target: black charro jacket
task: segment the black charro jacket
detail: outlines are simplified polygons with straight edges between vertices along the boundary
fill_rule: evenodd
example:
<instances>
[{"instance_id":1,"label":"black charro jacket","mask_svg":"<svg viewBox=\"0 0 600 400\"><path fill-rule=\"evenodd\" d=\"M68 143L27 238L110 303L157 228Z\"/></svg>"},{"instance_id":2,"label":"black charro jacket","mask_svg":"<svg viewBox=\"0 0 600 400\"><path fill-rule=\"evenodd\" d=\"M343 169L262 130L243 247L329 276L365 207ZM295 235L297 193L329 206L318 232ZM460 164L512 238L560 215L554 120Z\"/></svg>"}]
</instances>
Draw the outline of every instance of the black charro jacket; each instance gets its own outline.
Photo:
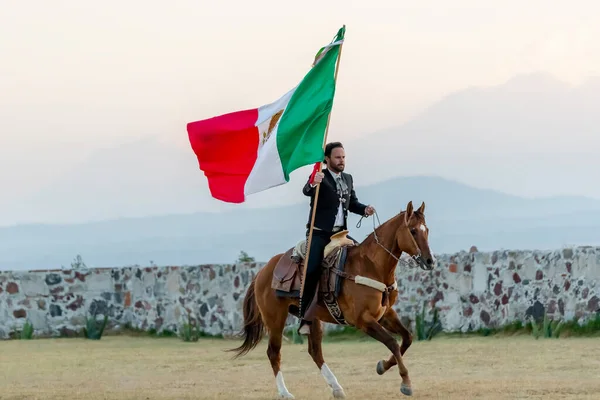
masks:
<instances>
[{"instance_id":1,"label":"black charro jacket","mask_svg":"<svg viewBox=\"0 0 600 400\"><path fill-rule=\"evenodd\" d=\"M314 225L315 227L328 232L332 231L338 211L340 200L337 191L336 183L331 172L325 167L321 172L325 173L320 185L319 193ZM347 220L348 212L363 216L365 215L365 210L367 206L359 201L355 193L352 176L342 171L341 176L348 187L348 190L343 197L346 201L342 203L344 220L343 229L347 229ZM308 216L307 229L310 228L310 224L314 205L314 199L316 191L316 187L311 187L309 179L303 188L303 194L307 196L311 197L310 206L310 210Z\"/></svg>"}]
</instances>

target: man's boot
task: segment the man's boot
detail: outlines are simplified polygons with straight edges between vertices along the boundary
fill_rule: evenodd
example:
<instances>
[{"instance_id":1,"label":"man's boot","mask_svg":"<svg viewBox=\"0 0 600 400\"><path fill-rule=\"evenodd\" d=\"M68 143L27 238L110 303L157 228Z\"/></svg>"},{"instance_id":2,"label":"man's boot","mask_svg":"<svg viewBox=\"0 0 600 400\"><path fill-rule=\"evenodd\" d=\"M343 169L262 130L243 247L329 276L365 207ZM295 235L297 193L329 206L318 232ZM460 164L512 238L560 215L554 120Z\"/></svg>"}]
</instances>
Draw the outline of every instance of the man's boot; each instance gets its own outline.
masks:
<instances>
[{"instance_id":1,"label":"man's boot","mask_svg":"<svg viewBox=\"0 0 600 400\"><path fill-rule=\"evenodd\" d=\"M325 245L330 242L325 238L318 234L315 234L312 239L310 253L310 260L307 260L305 264L306 272L306 280L304 284L303 295L300 301L301 305L300 314L301 321L298 333L302 335L308 335L310 332L310 326L312 322L312 316L306 319L306 315L310 310L311 304L318 294L317 293L318 283L320 278L321 268L321 262Z\"/></svg>"},{"instance_id":2,"label":"man's boot","mask_svg":"<svg viewBox=\"0 0 600 400\"><path fill-rule=\"evenodd\" d=\"M298 333L302 335L310 335L310 326L313 322L309 319L304 319L309 310L315 294L311 295L311 293L317 290L309 284L304 290L303 296L301 300L300 320L300 325Z\"/></svg>"},{"instance_id":3,"label":"man's boot","mask_svg":"<svg viewBox=\"0 0 600 400\"><path fill-rule=\"evenodd\" d=\"M301 335L310 335L310 327L311 321L305 319L306 314L312 300L312 295L311 297L305 287L304 297L301 299L300 320L300 326L297 332Z\"/></svg>"},{"instance_id":4,"label":"man's boot","mask_svg":"<svg viewBox=\"0 0 600 400\"><path fill-rule=\"evenodd\" d=\"M298 331L299 334L302 335L309 335L310 333L310 326L311 322L303 319L300 323L300 327Z\"/></svg>"}]
</instances>

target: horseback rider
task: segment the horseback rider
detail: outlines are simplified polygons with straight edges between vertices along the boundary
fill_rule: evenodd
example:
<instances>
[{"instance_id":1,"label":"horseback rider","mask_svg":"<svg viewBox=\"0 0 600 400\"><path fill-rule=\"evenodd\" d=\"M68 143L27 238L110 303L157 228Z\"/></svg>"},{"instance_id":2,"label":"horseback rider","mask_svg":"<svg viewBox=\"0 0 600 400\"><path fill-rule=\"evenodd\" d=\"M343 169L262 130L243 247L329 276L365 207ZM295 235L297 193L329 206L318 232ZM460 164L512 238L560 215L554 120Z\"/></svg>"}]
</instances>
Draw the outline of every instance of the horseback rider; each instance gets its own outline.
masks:
<instances>
[{"instance_id":1,"label":"horseback rider","mask_svg":"<svg viewBox=\"0 0 600 400\"><path fill-rule=\"evenodd\" d=\"M306 262L306 275L301 302L300 316L301 320L299 333L305 335L310 333L311 318L305 316L306 311L310 305L315 294L321 271L321 265L325 247L330 241L330 237L339 231L347 229L347 219L348 211L361 216L371 216L375 211L372 206L362 204L358 199L355 193L352 176L344 172L345 162L345 151L341 142L327 143L325 150L325 163L327 167L316 173L312 182L308 181L303 188L304 195L311 197L310 205L309 220L307 224L307 239L308 237L317 184L320 184L319 193L310 247L309 258Z\"/></svg>"}]
</instances>

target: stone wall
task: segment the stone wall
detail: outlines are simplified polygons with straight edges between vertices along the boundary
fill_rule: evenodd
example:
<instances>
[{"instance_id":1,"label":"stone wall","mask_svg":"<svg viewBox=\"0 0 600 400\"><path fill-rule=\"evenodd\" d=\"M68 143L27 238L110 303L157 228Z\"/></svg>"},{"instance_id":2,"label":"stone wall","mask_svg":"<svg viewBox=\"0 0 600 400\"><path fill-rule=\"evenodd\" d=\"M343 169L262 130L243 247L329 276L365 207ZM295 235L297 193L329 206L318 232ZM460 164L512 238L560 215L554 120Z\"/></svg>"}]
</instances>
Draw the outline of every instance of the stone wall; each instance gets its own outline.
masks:
<instances>
[{"instance_id":1,"label":"stone wall","mask_svg":"<svg viewBox=\"0 0 600 400\"><path fill-rule=\"evenodd\" d=\"M110 315L110 327L116 329L127 324L138 329L175 330L187 319L187 310L197 317L202 331L211 334L229 334L240 329L242 318L242 304L245 290L256 273L264 263L235 265L208 265L185 267L132 267L108 269L0 272L0 338L8 338L10 332L20 329L27 319L33 324L37 335L52 336L77 334L84 325L86 315ZM430 272L398 266L399 299L394 306L402 317L412 320L425 303L438 306L445 331L465 331L501 326L517 319L523 321L529 316L540 317L545 311L552 316L584 321L599 309L600 284L600 248L581 247L546 252L538 251L500 251L485 253L475 251L439 256L436 268ZM294 323L295 319L290 317L289 322Z\"/></svg>"}]
</instances>

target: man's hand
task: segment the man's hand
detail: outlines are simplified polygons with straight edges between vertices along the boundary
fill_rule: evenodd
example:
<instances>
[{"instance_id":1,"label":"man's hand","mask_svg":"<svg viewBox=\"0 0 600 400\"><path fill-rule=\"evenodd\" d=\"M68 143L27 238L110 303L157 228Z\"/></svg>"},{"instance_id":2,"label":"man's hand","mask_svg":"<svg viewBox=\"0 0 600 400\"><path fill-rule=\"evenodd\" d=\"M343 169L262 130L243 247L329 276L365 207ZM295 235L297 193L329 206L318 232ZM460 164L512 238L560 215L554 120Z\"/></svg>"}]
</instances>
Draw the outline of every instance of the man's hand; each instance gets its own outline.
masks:
<instances>
[{"instance_id":1,"label":"man's hand","mask_svg":"<svg viewBox=\"0 0 600 400\"><path fill-rule=\"evenodd\" d=\"M375 211L375 209L370 205L368 205L365 209L365 214L368 216L373 215Z\"/></svg>"},{"instance_id":2,"label":"man's hand","mask_svg":"<svg viewBox=\"0 0 600 400\"><path fill-rule=\"evenodd\" d=\"M314 179L312 183L315 185L321 183L323 178L324 178L324 173L320 171L315 174Z\"/></svg>"}]
</instances>

